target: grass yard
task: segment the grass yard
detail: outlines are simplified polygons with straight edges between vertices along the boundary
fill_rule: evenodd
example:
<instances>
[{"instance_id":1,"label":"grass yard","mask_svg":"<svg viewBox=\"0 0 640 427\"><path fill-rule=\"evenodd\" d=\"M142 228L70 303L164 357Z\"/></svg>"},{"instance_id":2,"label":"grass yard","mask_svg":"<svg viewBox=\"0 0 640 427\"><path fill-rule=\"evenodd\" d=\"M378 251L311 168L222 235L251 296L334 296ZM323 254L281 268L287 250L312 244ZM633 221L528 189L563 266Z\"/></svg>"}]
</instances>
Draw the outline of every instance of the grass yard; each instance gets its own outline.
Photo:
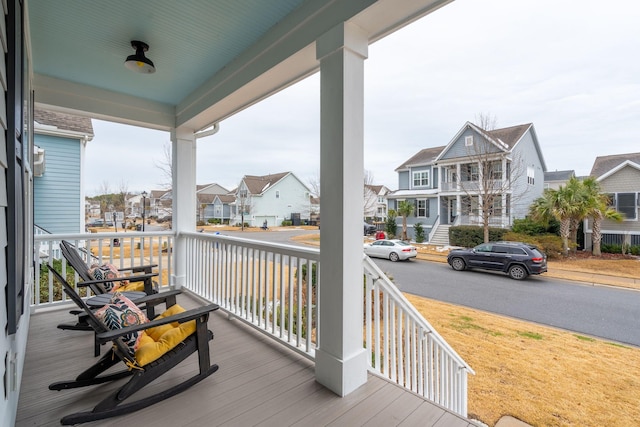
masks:
<instances>
[{"instance_id":1,"label":"grass yard","mask_svg":"<svg viewBox=\"0 0 640 427\"><path fill-rule=\"evenodd\" d=\"M504 415L510 415L535 426L625 426L638 425L640 418L640 349L621 345L552 328L413 296L406 296L475 371L476 376L469 376L469 416L492 426Z\"/></svg>"}]
</instances>

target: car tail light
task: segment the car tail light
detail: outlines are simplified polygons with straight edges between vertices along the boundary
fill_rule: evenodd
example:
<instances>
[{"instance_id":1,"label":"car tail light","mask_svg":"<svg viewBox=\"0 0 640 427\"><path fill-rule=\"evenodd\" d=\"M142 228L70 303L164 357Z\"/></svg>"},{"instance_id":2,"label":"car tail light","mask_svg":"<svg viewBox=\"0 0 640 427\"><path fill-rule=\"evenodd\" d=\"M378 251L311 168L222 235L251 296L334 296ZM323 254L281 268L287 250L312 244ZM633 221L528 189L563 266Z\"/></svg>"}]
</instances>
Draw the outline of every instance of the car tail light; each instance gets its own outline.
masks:
<instances>
[{"instance_id":1,"label":"car tail light","mask_svg":"<svg viewBox=\"0 0 640 427\"><path fill-rule=\"evenodd\" d=\"M403 251L401 252L410 252L414 249L410 248L406 248L401 250Z\"/></svg>"},{"instance_id":2,"label":"car tail light","mask_svg":"<svg viewBox=\"0 0 640 427\"><path fill-rule=\"evenodd\" d=\"M537 263L541 263L543 260L543 258L541 257L535 257L537 258L532 258L532 262Z\"/></svg>"}]
</instances>

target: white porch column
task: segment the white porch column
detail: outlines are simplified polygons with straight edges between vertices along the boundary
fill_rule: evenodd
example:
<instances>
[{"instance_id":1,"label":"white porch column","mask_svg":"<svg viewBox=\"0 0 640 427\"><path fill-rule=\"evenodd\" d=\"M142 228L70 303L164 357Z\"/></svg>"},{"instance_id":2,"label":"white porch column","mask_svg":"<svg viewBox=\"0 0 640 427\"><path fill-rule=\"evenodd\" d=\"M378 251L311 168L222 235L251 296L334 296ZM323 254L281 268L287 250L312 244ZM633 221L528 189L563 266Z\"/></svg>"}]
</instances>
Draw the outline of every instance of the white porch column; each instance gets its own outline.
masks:
<instances>
[{"instance_id":1,"label":"white porch column","mask_svg":"<svg viewBox=\"0 0 640 427\"><path fill-rule=\"evenodd\" d=\"M367 355L363 347L363 253L362 244L364 163L363 158L363 82L364 60L367 56L368 40L358 27L348 24L340 24L317 40L317 57L320 62L321 84L321 138L320 161L322 226L321 237L319 304L319 348L316 352L316 380L340 396L345 396L367 381Z\"/></svg>"},{"instance_id":2,"label":"white porch column","mask_svg":"<svg viewBox=\"0 0 640 427\"><path fill-rule=\"evenodd\" d=\"M194 231L196 226L196 139L192 130L178 128L171 131L172 149L172 222L173 230L177 232L184 231ZM178 289L184 285L186 270L186 247L183 239L177 238L174 243L174 250L173 254L175 263L174 273L171 281L174 287Z\"/></svg>"}]
</instances>

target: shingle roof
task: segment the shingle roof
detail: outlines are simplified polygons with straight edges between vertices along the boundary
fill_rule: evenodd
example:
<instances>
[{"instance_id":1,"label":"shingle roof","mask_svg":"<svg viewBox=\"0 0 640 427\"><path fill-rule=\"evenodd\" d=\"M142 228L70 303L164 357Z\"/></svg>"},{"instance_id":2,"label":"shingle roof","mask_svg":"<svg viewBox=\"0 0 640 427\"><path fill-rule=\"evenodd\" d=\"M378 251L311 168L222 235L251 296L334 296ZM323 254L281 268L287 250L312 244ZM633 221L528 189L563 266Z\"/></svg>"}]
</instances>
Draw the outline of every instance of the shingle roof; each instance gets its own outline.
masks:
<instances>
[{"instance_id":1,"label":"shingle roof","mask_svg":"<svg viewBox=\"0 0 640 427\"><path fill-rule=\"evenodd\" d=\"M248 189L251 194L260 194L264 191L269 187L276 183L290 173L288 172L281 173L273 174L262 176L254 176L244 175L243 180Z\"/></svg>"},{"instance_id":2,"label":"shingle roof","mask_svg":"<svg viewBox=\"0 0 640 427\"><path fill-rule=\"evenodd\" d=\"M216 195L222 203L231 203L235 201L236 199L235 195L229 194L225 195Z\"/></svg>"},{"instance_id":3,"label":"shingle roof","mask_svg":"<svg viewBox=\"0 0 640 427\"><path fill-rule=\"evenodd\" d=\"M565 170L563 171L550 171L544 172L544 182L553 181L567 181L573 176L575 176L575 170Z\"/></svg>"},{"instance_id":4,"label":"shingle roof","mask_svg":"<svg viewBox=\"0 0 640 427\"><path fill-rule=\"evenodd\" d=\"M197 193L196 195L198 203L201 204L209 204L213 203L213 202L215 195L211 194L203 194Z\"/></svg>"},{"instance_id":5,"label":"shingle roof","mask_svg":"<svg viewBox=\"0 0 640 427\"><path fill-rule=\"evenodd\" d=\"M527 130L533 123L528 123L526 124L518 125L510 127L488 131L486 132L490 137L500 141L507 145L511 149L517 143Z\"/></svg>"},{"instance_id":6,"label":"shingle roof","mask_svg":"<svg viewBox=\"0 0 640 427\"><path fill-rule=\"evenodd\" d=\"M600 156L595 159L590 175L597 178L618 166L628 160L640 165L640 153L628 153L626 154L621 154L605 156Z\"/></svg>"},{"instance_id":7,"label":"shingle roof","mask_svg":"<svg viewBox=\"0 0 640 427\"><path fill-rule=\"evenodd\" d=\"M34 112L34 120L43 125L54 126L61 130L73 131L75 132L84 133L93 137L94 135L91 119L87 117L76 116L49 110L35 109Z\"/></svg>"},{"instance_id":8,"label":"shingle roof","mask_svg":"<svg viewBox=\"0 0 640 427\"><path fill-rule=\"evenodd\" d=\"M426 165L431 164L446 146L440 146L438 147L426 148L421 150L401 165L396 168L395 171L403 170L408 168L409 166Z\"/></svg>"}]
</instances>

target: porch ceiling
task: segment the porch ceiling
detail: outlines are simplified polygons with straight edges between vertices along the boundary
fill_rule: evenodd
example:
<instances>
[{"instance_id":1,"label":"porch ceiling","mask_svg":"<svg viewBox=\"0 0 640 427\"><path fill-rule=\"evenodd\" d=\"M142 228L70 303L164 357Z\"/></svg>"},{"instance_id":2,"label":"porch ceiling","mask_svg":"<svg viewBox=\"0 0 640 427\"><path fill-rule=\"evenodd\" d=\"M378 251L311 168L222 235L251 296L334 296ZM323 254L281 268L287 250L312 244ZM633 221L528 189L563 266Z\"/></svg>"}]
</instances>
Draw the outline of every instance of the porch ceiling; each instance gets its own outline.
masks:
<instances>
[{"instance_id":1,"label":"porch ceiling","mask_svg":"<svg viewBox=\"0 0 640 427\"><path fill-rule=\"evenodd\" d=\"M178 125L197 130L223 119L316 71L318 67L314 47L316 38L341 22L350 21L361 27L372 42L449 2L449 0L417 0L402 2L391 0L204 0L175 1L171 0L68 0L61 2L30 0L27 5L36 104L110 120L167 130ZM147 55L155 64L157 72L149 75L135 74L123 66L125 58L134 53L130 40L142 40L150 45Z\"/></svg>"}]
</instances>

